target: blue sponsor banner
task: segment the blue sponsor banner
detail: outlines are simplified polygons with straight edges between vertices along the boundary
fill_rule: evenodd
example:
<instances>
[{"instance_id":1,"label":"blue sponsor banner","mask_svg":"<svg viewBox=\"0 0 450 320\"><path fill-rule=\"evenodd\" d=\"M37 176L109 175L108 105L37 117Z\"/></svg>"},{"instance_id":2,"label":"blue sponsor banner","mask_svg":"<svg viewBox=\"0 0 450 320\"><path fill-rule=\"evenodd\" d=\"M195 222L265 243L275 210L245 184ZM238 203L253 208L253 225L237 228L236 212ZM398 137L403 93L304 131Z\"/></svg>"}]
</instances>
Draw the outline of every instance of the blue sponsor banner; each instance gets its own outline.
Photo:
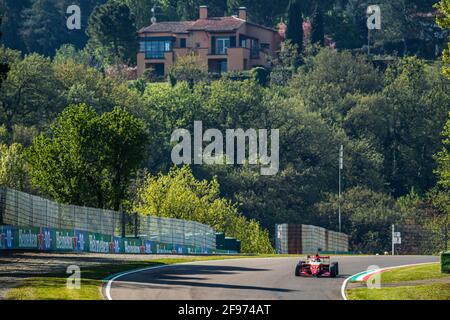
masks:
<instances>
[{"instance_id":1,"label":"blue sponsor banner","mask_svg":"<svg viewBox=\"0 0 450 320\"><path fill-rule=\"evenodd\" d=\"M180 245L175 245L175 250L177 254L183 254L184 252L184 246Z\"/></svg>"},{"instance_id":2,"label":"blue sponsor banner","mask_svg":"<svg viewBox=\"0 0 450 320\"><path fill-rule=\"evenodd\" d=\"M13 227L9 226L1 226L0 229L0 249L13 249L14 247L14 231Z\"/></svg>"},{"instance_id":3,"label":"blue sponsor banner","mask_svg":"<svg viewBox=\"0 0 450 320\"><path fill-rule=\"evenodd\" d=\"M42 227L40 231L40 242L39 249L44 251L48 251L53 249L54 235L51 228Z\"/></svg>"},{"instance_id":4,"label":"blue sponsor banner","mask_svg":"<svg viewBox=\"0 0 450 320\"><path fill-rule=\"evenodd\" d=\"M113 240L113 251L116 255L117 254L121 253L121 244L122 242L120 237L114 237Z\"/></svg>"},{"instance_id":5,"label":"blue sponsor banner","mask_svg":"<svg viewBox=\"0 0 450 320\"><path fill-rule=\"evenodd\" d=\"M83 231L75 230L74 233L74 237L75 245L74 247L75 251L82 252L87 252L88 250L88 237L87 232Z\"/></svg>"},{"instance_id":6,"label":"blue sponsor banner","mask_svg":"<svg viewBox=\"0 0 450 320\"><path fill-rule=\"evenodd\" d=\"M154 242L147 240L145 240L144 243L144 253L147 254L151 254L155 253L156 245Z\"/></svg>"}]
</instances>

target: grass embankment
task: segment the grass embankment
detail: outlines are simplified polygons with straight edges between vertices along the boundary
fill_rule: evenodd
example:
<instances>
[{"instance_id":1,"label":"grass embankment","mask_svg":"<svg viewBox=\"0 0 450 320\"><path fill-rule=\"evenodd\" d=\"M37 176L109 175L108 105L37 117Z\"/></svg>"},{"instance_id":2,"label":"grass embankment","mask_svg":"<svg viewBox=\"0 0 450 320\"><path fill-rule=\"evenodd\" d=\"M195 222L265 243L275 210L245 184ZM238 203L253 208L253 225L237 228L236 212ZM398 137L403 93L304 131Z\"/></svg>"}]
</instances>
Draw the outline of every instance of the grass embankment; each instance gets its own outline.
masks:
<instances>
[{"instance_id":1,"label":"grass embankment","mask_svg":"<svg viewBox=\"0 0 450 320\"><path fill-rule=\"evenodd\" d=\"M112 264L105 264L94 266L81 267L81 289L67 289L67 279L69 275L64 271L25 279L21 285L10 290L6 295L7 299L18 300L101 300L103 297L101 290L104 279L113 275L126 271L148 267L162 265L167 265L188 262L216 260L244 258L259 258L282 257L295 257L295 255L268 255L251 255L229 256L203 256L176 258L157 259L148 261L130 262L124 262Z\"/></svg>"},{"instance_id":2,"label":"grass embankment","mask_svg":"<svg viewBox=\"0 0 450 320\"><path fill-rule=\"evenodd\" d=\"M395 269L381 273L381 289L356 288L346 290L347 296L350 300L450 300L450 275L440 273L440 264L429 264Z\"/></svg>"}]
</instances>

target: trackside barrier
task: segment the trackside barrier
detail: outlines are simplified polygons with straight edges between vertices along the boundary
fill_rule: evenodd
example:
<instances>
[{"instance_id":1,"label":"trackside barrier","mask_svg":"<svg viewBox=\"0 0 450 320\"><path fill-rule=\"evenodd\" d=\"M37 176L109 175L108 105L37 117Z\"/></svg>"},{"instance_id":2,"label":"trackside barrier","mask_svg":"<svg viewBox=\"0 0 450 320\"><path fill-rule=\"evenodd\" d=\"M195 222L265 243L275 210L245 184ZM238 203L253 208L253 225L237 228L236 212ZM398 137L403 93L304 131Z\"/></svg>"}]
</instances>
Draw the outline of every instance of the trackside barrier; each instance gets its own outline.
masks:
<instances>
[{"instance_id":1,"label":"trackside barrier","mask_svg":"<svg viewBox=\"0 0 450 320\"><path fill-rule=\"evenodd\" d=\"M44 227L22 227L0 226L0 250L25 250L48 251L75 252L105 253L116 254L233 254L237 252L222 250L218 250L214 248L198 247L157 242L138 238L123 238L99 234L78 230L71 230L55 229Z\"/></svg>"},{"instance_id":2,"label":"trackside barrier","mask_svg":"<svg viewBox=\"0 0 450 320\"><path fill-rule=\"evenodd\" d=\"M121 213L112 211L59 204L42 198L6 188L0 187L0 250L12 250L16 249L27 250L77 252L107 253L152 254L232 254L237 252L226 250L220 250L216 248L215 231L208 226L192 221L136 215L138 238L121 237Z\"/></svg>"},{"instance_id":3,"label":"trackside barrier","mask_svg":"<svg viewBox=\"0 0 450 320\"><path fill-rule=\"evenodd\" d=\"M340 253L348 253L348 235L336 232L320 227L310 225L294 224L279 224L275 226L275 242L276 252L280 254L314 254L318 252L327 253L325 252Z\"/></svg>"}]
</instances>

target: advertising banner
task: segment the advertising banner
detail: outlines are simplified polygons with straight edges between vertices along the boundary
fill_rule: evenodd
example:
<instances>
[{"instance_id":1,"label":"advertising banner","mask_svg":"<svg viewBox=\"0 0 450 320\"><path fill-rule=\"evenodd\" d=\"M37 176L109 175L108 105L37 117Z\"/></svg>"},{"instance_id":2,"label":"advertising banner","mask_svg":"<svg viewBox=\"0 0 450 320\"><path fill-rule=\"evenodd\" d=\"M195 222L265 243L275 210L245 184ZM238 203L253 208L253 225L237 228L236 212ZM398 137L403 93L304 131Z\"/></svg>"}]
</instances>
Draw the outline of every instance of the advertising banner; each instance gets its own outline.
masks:
<instances>
[{"instance_id":1,"label":"advertising banner","mask_svg":"<svg viewBox=\"0 0 450 320\"><path fill-rule=\"evenodd\" d=\"M170 244L166 244L158 243L156 246L156 253L161 254L172 254L173 252L173 246Z\"/></svg>"},{"instance_id":2,"label":"advertising banner","mask_svg":"<svg viewBox=\"0 0 450 320\"><path fill-rule=\"evenodd\" d=\"M99 234L89 233L89 252L98 253L112 253L114 248L113 249L112 237L110 236L103 235Z\"/></svg>"},{"instance_id":3,"label":"advertising banner","mask_svg":"<svg viewBox=\"0 0 450 320\"><path fill-rule=\"evenodd\" d=\"M145 249L141 239L134 239L125 238L123 241L124 253L129 254L139 254L144 253Z\"/></svg>"},{"instance_id":4,"label":"advertising banner","mask_svg":"<svg viewBox=\"0 0 450 320\"><path fill-rule=\"evenodd\" d=\"M118 254L122 253L124 252L122 248L123 248L122 241L123 240L119 237L114 237L113 240L113 253Z\"/></svg>"},{"instance_id":5,"label":"advertising banner","mask_svg":"<svg viewBox=\"0 0 450 320\"><path fill-rule=\"evenodd\" d=\"M146 240L144 242L144 250L145 254L152 254L156 253L156 243L152 241Z\"/></svg>"},{"instance_id":6,"label":"advertising banner","mask_svg":"<svg viewBox=\"0 0 450 320\"><path fill-rule=\"evenodd\" d=\"M96 253L133 254L202 254L212 253L216 251L215 249L209 249L205 247L199 247L180 245L175 245L136 238L126 238L116 237L83 231L78 230L56 229L44 227L22 227L0 226L0 250L23 249L46 251L88 252Z\"/></svg>"},{"instance_id":7,"label":"advertising banner","mask_svg":"<svg viewBox=\"0 0 450 320\"><path fill-rule=\"evenodd\" d=\"M75 230L74 233L74 250L78 252L87 252L88 250L88 233L84 231Z\"/></svg>"},{"instance_id":8,"label":"advertising banner","mask_svg":"<svg viewBox=\"0 0 450 320\"><path fill-rule=\"evenodd\" d=\"M49 251L53 249L54 249L53 243L54 244L55 235L53 231L49 228L42 227L41 229L40 227L39 242L39 249L45 251Z\"/></svg>"},{"instance_id":9,"label":"advertising banner","mask_svg":"<svg viewBox=\"0 0 450 320\"><path fill-rule=\"evenodd\" d=\"M40 228L20 228L20 226L17 230L17 238L16 236L14 240L15 240L14 247L20 249L33 249L38 250L40 247L40 238L42 238L40 230Z\"/></svg>"},{"instance_id":10,"label":"advertising banner","mask_svg":"<svg viewBox=\"0 0 450 320\"><path fill-rule=\"evenodd\" d=\"M0 249L13 249L14 247L14 231L13 227L9 226L0 226Z\"/></svg>"},{"instance_id":11,"label":"advertising banner","mask_svg":"<svg viewBox=\"0 0 450 320\"><path fill-rule=\"evenodd\" d=\"M74 251L75 249L75 244L76 242L73 230L64 230L59 229L55 230L55 250L62 251Z\"/></svg>"}]
</instances>

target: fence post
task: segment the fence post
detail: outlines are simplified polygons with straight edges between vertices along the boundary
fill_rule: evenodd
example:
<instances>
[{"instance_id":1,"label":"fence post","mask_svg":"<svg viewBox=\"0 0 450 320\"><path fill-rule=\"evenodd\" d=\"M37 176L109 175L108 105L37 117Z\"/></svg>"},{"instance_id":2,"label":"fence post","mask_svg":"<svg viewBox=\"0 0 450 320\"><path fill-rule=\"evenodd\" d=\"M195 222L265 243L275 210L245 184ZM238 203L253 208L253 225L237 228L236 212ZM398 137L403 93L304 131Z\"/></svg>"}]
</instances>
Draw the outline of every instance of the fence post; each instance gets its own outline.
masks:
<instances>
[{"instance_id":1,"label":"fence post","mask_svg":"<svg viewBox=\"0 0 450 320\"><path fill-rule=\"evenodd\" d=\"M4 218L6 207L6 188L2 187L0 187L0 225L3 225L4 223Z\"/></svg>"},{"instance_id":2,"label":"fence post","mask_svg":"<svg viewBox=\"0 0 450 320\"><path fill-rule=\"evenodd\" d=\"M122 238L125 238L126 237L125 220L125 214L123 210L122 211L122 207L121 204L119 208L119 212L121 215L121 221L122 225L121 228L122 226L121 234Z\"/></svg>"},{"instance_id":3,"label":"fence post","mask_svg":"<svg viewBox=\"0 0 450 320\"><path fill-rule=\"evenodd\" d=\"M134 230L134 234L135 238L138 238L138 214L136 213L134 213L135 219L135 224L134 222L135 227Z\"/></svg>"}]
</instances>

